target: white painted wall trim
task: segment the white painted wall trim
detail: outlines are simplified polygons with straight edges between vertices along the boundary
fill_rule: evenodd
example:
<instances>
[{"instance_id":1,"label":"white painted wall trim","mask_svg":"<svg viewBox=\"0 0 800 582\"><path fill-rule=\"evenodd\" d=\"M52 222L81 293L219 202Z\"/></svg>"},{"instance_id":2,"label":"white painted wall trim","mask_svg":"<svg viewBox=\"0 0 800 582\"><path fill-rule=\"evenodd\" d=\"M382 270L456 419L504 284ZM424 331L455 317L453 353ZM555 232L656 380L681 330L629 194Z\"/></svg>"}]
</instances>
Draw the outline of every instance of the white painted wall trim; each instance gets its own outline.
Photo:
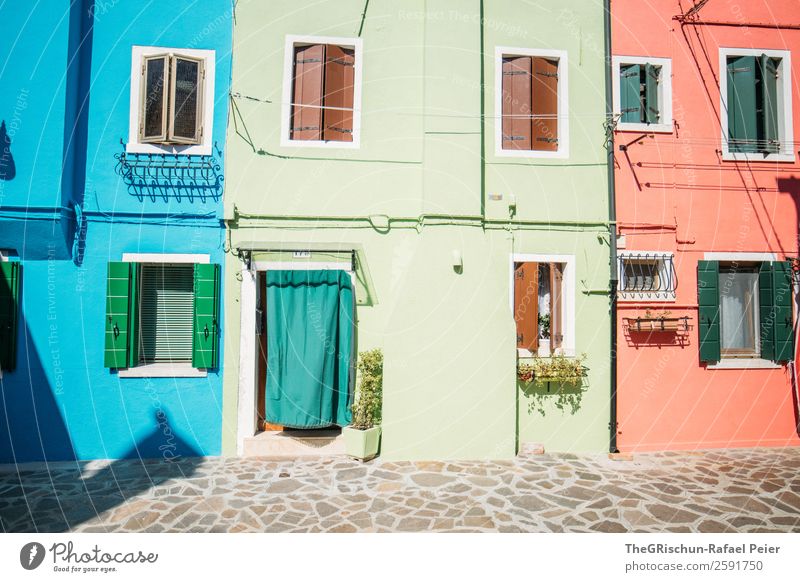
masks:
<instances>
[{"instance_id":1,"label":"white painted wall trim","mask_svg":"<svg viewBox=\"0 0 800 582\"><path fill-rule=\"evenodd\" d=\"M727 262L733 262L738 261L742 262L777 261L777 257L775 253L765 252L706 252L704 255L704 260L713 260Z\"/></svg>"},{"instance_id":2,"label":"white painted wall trim","mask_svg":"<svg viewBox=\"0 0 800 582\"><path fill-rule=\"evenodd\" d=\"M120 378L164 378L168 377L183 378L200 378L207 377L207 370L195 368L189 362L185 363L163 363L142 365L131 368L118 369L118 374Z\"/></svg>"},{"instance_id":3,"label":"white painted wall trim","mask_svg":"<svg viewBox=\"0 0 800 582\"><path fill-rule=\"evenodd\" d=\"M122 261L127 262L150 263L193 263L210 264L210 255L206 254L181 254L159 253L123 253L122 257Z\"/></svg>"},{"instance_id":4,"label":"white painted wall trim","mask_svg":"<svg viewBox=\"0 0 800 582\"><path fill-rule=\"evenodd\" d=\"M727 369L732 370L755 369L781 369L783 366L772 361L759 358L723 358L720 362L713 364L708 364L706 369L711 370L720 370Z\"/></svg>"},{"instance_id":5,"label":"white painted wall trim","mask_svg":"<svg viewBox=\"0 0 800 582\"><path fill-rule=\"evenodd\" d=\"M254 261L254 266L256 270L340 270L352 272L352 262L331 262L327 261L305 262L258 261Z\"/></svg>"},{"instance_id":6,"label":"white painted wall trim","mask_svg":"<svg viewBox=\"0 0 800 582\"><path fill-rule=\"evenodd\" d=\"M734 160L793 162L795 159L793 137L793 110L791 52L786 50L780 50L720 47L719 52L720 112L721 128L721 139L723 160ZM778 126L780 134L781 152L765 156L760 153L748 153L730 152L728 144L728 115L727 58L733 56L759 56L763 54L775 58L781 58L778 76L778 93L781 98L781 106L778 111Z\"/></svg>"},{"instance_id":7,"label":"white painted wall trim","mask_svg":"<svg viewBox=\"0 0 800 582\"><path fill-rule=\"evenodd\" d=\"M564 301L562 305L564 322L564 337L562 343L562 350L565 356L574 357L576 353L576 263L575 255L551 254L536 254L514 253L510 255L509 268L509 308L513 319L514 305L514 279L515 263L526 262L549 263L561 263L565 265L563 276ZM533 355L527 350L518 350L519 356L528 357Z\"/></svg>"},{"instance_id":8,"label":"white painted wall trim","mask_svg":"<svg viewBox=\"0 0 800 582\"><path fill-rule=\"evenodd\" d=\"M175 48L144 46L132 46L131 81L128 142L126 146L126 151L132 153L160 153L190 155L211 155L213 142L215 73L215 51L183 48ZM141 85L141 69L143 56L159 54L179 54L204 60L203 65L205 74L203 97L203 132L202 143L191 145L165 145L146 143L139 143L139 125Z\"/></svg>"},{"instance_id":9,"label":"white painted wall trim","mask_svg":"<svg viewBox=\"0 0 800 582\"><path fill-rule=\"evenodd\" d=\"M616 129L622 131L652 132L659 133L673 133L672 100L672 78L671 59L665 58L634 56L614 56L612 60L613 98L614 115L621 115L620 80L621 82L620 71L621 65L644 65L649 64L661 67L661 82L659 86L659 103L661 118L661 122L657 124L637 123L627 123L620 120L617 124Z\"/></svg>"},{"instance_id":10,"label":"white painted wall trim","mask_svg":"<svg viewBox=\"0 0 800 582\"><path fill-rule=\"evenodd\" d=\"M363 74L363 39L355 37L344 37L293 35L287 35L285 39L281 116L281 147L300 147L342 149L359 149L361 138L361 121ZM353 142L297 140L290 139L290 127L292 107L292 89L294 46L306 44L330 44L348 48L354 50L355 62L354 69Z\"/></svg>"},{"instance_id":11,"label":"white painted wall trim","mask_svg":"<svg viewBox=\"0 0 800 582\"><path fill-rule=\"evenodd\" d=\"M256 271L247 269L243 263L241 271L242 278L241 285L241 298L239 378L239 386L237 436L237 454L242 456L244 447L244 440L255 435L257 426L256 380L255 367L258 346L256 340L256 296L257 292L256 277Z\"/></svg>"},{"instance_id":12,"label":"white painted wall trim","mask_svg":"<svg viewBox=\"0 0 800 582\"><path fill-rule=\"evenodd\" d=\"M559 159L565 159L569 157L570 135L569 116L569 94L568 79L569 75L568 52L564 50L521 48L516 47L496 46L495 51L495 81L494 85L495 103L494 119L495 129L495 156L500 157L544 158ZM558 151L547 151L507 150L502 148L502 62L504 56L525 56L549 58L558 60Z\"/></svg>"},{"instance_id":13,"label":"white painted wall trim","mask_svg":"<svg viewBox=\"0 0 800 582\"><path fill-rule=\"evenodd\" d=\"M676 288L671 291L646 292L642 291L629 291L619 290L617 294L620 302L624 302L667 303L676 301ZM672 259L674 267L674 253L670 251L638 250L620 250L618 253L618 258L623 259L627 257L637 257L650 255L654 257L654 260L659 260L658 257L668 257ZM666 269L663 259L658 271L660 276ZM620 272L620 288L623 288L624 282L624 272Z\"/></svg>"}]
</instances>

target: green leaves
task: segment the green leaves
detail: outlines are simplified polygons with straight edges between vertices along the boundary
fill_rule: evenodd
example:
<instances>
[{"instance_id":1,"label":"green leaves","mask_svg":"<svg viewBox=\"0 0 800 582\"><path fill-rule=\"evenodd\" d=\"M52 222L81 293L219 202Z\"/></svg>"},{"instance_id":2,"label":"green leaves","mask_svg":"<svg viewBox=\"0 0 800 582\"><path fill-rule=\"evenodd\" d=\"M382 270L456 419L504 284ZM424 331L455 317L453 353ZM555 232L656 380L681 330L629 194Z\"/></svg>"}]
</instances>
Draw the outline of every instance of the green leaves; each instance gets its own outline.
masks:
<instances>
[{"instance_id":1,"label":"green leaves","mask_svg":"<svg viewBox=\"0 0 800 582\"><path fill-rule=\"evenodd\" d=\"M358 369L360 381L355 400L352 407L352 417L351 426L356 429L366 430L380 424L382 407L383 354L379 348L359 353Z\"/></svg>"}]
</instances>

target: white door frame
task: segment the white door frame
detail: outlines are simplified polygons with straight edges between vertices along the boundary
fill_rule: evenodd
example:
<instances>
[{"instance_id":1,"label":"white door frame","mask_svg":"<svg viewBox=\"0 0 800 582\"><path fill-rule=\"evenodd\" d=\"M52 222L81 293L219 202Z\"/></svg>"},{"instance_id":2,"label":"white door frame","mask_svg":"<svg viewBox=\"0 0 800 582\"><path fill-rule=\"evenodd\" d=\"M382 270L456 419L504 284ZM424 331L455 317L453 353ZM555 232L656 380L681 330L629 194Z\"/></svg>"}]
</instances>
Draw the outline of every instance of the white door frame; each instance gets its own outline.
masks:
<instances>
[{"instance_id":1,"label":"white door frame","mask_svg":"<svg viewBox=\"0 0 800 582\"><path fill-rule=\"evenodd\" d=\"M348 272L353 283L354 303L355 309L355 274L352 267L352 262L333 261L325 262L310 262L253 261L250 269L242 268L241 297L241 313L238 410L237 443L237 455L242 456L245 439L255 436L257 429L257 404L256 367L258 352L256 332L257 273L273 270L342 270Z\"/></svg>"}]
</instances>

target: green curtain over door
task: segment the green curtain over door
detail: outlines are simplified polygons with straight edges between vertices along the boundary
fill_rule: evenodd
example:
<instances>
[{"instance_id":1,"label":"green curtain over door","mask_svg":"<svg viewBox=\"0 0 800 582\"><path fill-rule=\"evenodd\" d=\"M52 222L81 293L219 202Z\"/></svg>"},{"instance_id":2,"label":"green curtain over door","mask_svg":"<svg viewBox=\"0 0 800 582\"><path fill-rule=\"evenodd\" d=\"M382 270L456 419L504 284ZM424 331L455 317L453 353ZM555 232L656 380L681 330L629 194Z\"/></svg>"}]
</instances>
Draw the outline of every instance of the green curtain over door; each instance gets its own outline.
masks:
<instances>
[{"instance_id":1,"label":"green curtain over door","mask_svg":"<svg viewBox=\"0 0 800 582\"><path fill-rule=\"evenodd\" d=\"M320 270L298 271L276 270L267 272L266 291L267 345L266 422L294 428L314 428L334 425L345 426L350 423L352 395L350 389L353 347L354 309L352 282L348 273L337 270Z\"/></svg>"}]
</instances>

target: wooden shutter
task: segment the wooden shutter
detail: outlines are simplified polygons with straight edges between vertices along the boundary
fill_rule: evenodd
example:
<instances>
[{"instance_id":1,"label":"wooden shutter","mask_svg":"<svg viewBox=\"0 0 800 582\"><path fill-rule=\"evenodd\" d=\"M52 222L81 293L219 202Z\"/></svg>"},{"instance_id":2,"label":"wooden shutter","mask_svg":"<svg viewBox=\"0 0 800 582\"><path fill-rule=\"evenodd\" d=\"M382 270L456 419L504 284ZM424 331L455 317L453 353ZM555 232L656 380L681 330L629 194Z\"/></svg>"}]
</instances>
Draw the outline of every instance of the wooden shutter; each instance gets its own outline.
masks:
<instances>
[{"instance_id":1,"label":"wooden shutter","mask_svg":"<svg viewBox=\"0 0 800 582\"><path fill-rule=\"evenodd\" d=\"M325 45L295 46L294 57L294 74L293 85L291 138L295 140L322 140L323 77L325 54Z\"/></svg>"},{"instance_id":2,"label":"wooden shutter","mask_svg":"<svg viewBox=\"0 0 800 582\"><path fill-rule=\"evenodd\" d=\"M563 264L557 263L550 264L550 289L551 293L550 310L550 346L553 353L558 349L562 347L563 341Z\"/></svg>"},{"instance_id":3,"label":"wooden shutter","mask_svg":"<svg viewBox=\"0 0 800 582\"><path fill-rule=\"evenodd\" d=\"M719 261L698 261L698 324L700 347L700 362L719 362L721 355L720 326L719 281Z\"/></svg>"},{"instance_id":4,"label":"wooden shutter","mask_svg":"<svg viewBox=\"0 0 800 582\"><path fill-rule=\"evenodd\" d=\"M504 57L502 68L502 149L532 150L532 125L531 121L532 107L532 57Z\"/></svg>"},{"instance_id":5,"label":"wooden shutter","mask_svg":"<svg viewBox=\"0 0 800 582\"><path fill-rule=\"evenodd\" d=\"M194 273L192 264L150 264L142 266L139 303L140 315L139 335L141 360L144 364L161 363L189 362L192 358L194 288Z\"/></svg>"},{"instance_id":6,"label":"wooden shutter","mask_svg":"<svg viewBox=\"0 0 800 582\"><path fill-rule=\"evenodd\" d=\"M622 65L620 68L620 104L621 122L628 123L639 123L643 120L640 93L640 65Z\"/></svg>"},{"instance_id":7,"label":"wooden shutter","mask_svg":"<svg viewBox=\"0 0 800 582\"><path fill-rule=\"evenodd\" d=\"M167 136L168 116L167 112L169 59L167 55L146 56L143 60L140 85L139 139L141 143L166 142Z\"/></svg>"},{"instance_id":8,"label":"wooden shutter","mask_svg":"<svg viewBox=\"0 0 800 582\"><path fill-rule=\"evenodd\" d=\"M194 326L192 356L192 365L196 368L214 368L218 367L219 305L220 267L216 264L194 264Z\"/></svg>"},{"instance_id":9,"label":"wooden shutter","mask_svg":"<svg viewBox=\"0 0 800 582\"><path fill-rule=\"evenodd\" d=\"M120 262L109 262L108 267L105 334L104 366L108 368L125 368L135 365L134 356L136 352L137 342L131 341L135 331L135 313L132 313L132 306L136 304L136 294L138 266L136 263Z\"/></svg>"},{"instance_id":10,"label":"wooden shutter","mask_svg":"<svg viewBox=\"0 0 800 582\"><path fill-rule=\"evenodd\" d=\"M15 370L18 326L21 299L20 295L22 270L20 261L5 261L0 263L0 370L11 371Z\"/></svg>"},{"instance_id":11,"label":"wooden shutter","mask_svg":"<svg viewBox=\"0 0 800 582\"><path fill-rule=\"evenodd\" d=\"M773 269L771 262L762 262L759 268L759 304L760 352L761 358L769 360L774 360L775 356L775 322Z\"/></svg>"},{"instance_id":12,"label":"wooden shutter","mask_svg":"<svg viewBox=\"0 0 800 582\"><path fill-rule=\"evenodd\" d=\"M762 54L758 61L759 67L759 78L760 84L758 108L759 132L759 150L766 154L779 152L780 148L778 125L778 97L777 86L779 61Z\"/></svg>"},{"instance_id":13,"label":"wooden shutter","mask_svg":"<svg viewBox=\"0 0 800 582\"><path fill-rule=\"evenodd\" d=\"M323 139L327 141L336 141L353 142L354 73L355 69L355 58L353 49L344 49L335 45L327 45L326 49L324 78L324 103L323 122L324 128Z\"/></svg>"},{"instance_id":14,"label":"wooden shutter","mask_svg":"<svg viewBox=\"0 0 800 582\"><path fill-rule=\"evenodd\" d=\"M794 334L792 300L792 272L791 263L787 261L772 263L774 319L774 362L787 362L794 359Z\"/></svg>"},{"instance_id":15,"label":"wooden shutter","mask_svg":"<svg viewBox=\"0 0 800 582\"><path fill-rule=\"evenodd\" d=\"M190 144L197 144L201 142L202 136L202 104L204 72L202 59L180 56L171 56L170 61L170 71L169 82L170 90L169 113L169 141L177 143Z\"/></svg>"},{"instance_id":16,"label":"wooden shutter","mask_svg":"<svg viewBox=\"0 0 800 582\"><path fill-rule=\"evenodd\" d=\"M645 92L644 107L645 122L649 124L659 123L660 117L659 87L661 72L661 67L648 64L645 67Z\"/></svg>"},{"instance_id":17,"label":"wooden shutter","mask_svg":"<svg viewBox=\"0 0 800 582\"><path fill-rule=\"evenodd\" d=\"M758 128L756 98L756 57L736 57L728 59L727 69L728 93L727 105L729 144L729 152L757 152Z\"/></svg>"},{"instance_id":18,"label":"wooden shutter","mask_svg":"<svg viewBox=\"0 0 800 582\"><path fill-rule=\"evenodd\" d=\"M535 353L538 348L539 325L538 320L538 299L539 295L538 272L538 263L525 262L517 264L515 268L514 281L514 316L516 324L517 348L526 349Z\"/></svg>"},{"instance_id":19,"label":"wooden shutter","mask_svg":"<svg viewBox=\"0 0 800 582\"><path fill-rule=\"evenodd\" d=\"M537 57L533 61L534 72L533 81L533 149L544 151L558 151L558 61Z\"/></svg>"}]
</instances>

